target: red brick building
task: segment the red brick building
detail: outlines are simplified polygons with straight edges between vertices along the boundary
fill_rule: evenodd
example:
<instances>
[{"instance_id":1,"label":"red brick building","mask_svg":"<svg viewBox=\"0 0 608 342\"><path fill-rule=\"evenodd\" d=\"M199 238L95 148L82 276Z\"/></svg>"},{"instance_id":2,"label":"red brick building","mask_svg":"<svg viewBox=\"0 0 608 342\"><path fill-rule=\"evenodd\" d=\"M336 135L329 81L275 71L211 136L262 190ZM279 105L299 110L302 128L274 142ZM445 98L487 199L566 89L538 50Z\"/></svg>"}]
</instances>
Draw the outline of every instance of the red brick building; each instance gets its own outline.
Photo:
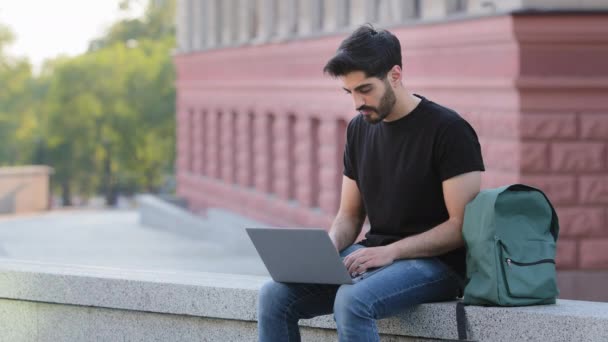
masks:
<instances>
[{"instance_id":1,"label":"red brick building","mask_svg":"<svg viewBox=\"0 0 608 342\"><path fill-rule=\"evenodd\" d=\"M175 58L178 74L178 155L177 166L178 194L188 199L194 211L219 206L276 225L319 226L328 228L339 204L345 126L355 114L351 99L340 91L340 82L324 76L321 69L351 28L368 21L391 29L403 43L404 83L412 90L460 112L478 131L487 169L483 176L484 188L519 182L543 188L556 207L562 227L558 250L561 292L567 297L608 300L608 294L601 289L608 284L608 16L608 5L601 1L312 1L189 1L181 1L178 22L179 50Z\"/></svg>"}]
</instances>

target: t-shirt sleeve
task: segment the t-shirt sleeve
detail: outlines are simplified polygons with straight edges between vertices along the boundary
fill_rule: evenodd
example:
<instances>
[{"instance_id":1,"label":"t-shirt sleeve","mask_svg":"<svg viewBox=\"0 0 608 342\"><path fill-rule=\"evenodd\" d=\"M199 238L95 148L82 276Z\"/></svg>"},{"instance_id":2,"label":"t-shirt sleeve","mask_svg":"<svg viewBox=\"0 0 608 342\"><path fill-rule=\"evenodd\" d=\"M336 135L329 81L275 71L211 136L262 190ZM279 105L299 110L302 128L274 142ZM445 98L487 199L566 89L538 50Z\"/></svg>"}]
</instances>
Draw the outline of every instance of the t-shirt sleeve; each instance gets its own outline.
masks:
<instances>
[{"instance_id":1,"label":"t-shirt sleeve","mask_svg":"<svg viewBox=\"0 0 608 342\"><path fill-rule=\"evenodd\" d=\"M356 180L355 175L354 168L353 168L349 150L348 141L345 146L343 160L344 165L344 169L343 174L349 178L355 180Z\"/></svg>"},{"instance_id":2,"label":"t-shirt sleeve","mask_svg":"<svg viewBox=\"0 0 608 342\"><path fill-rule=\"evenodd\" d=\"M481 150L477 135L472 127L463 119L451 123L438 137L435 154L435 162L441 181L469 172L476 171L485 171Z\"/></svg>"},{"instance_id":3,"label":"t-shirt sleeve","mask_svg":"<svg viewBox=\"0 0 608 342\"><path fill-rule=\"evenodd\" d=\"M347 128L346 141L344 149L343 159L343 163L344 169L343 174L350 179L357 180L355 166L353 148L354 150L354 139L353 135L354 131L353 122L351 121Z\"/></svg>"}]
</instances>

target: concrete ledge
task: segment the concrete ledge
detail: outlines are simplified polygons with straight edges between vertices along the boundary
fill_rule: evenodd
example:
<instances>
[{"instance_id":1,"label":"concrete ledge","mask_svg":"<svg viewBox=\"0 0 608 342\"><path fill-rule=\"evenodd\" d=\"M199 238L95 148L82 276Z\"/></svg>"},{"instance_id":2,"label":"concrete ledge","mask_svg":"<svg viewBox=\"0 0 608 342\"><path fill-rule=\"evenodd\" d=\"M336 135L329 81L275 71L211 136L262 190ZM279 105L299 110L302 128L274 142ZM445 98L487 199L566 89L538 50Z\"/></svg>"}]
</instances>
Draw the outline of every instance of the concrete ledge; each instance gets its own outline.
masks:
<instances>
[{"instance_id":1,"label":"concrete ledge","mask_svg":"<svg viewBox=\"0 0 608 342\"><path fill-rule=\"evenodd\" d=\"M11 331L10 337L0 337L0 341L30 340L81 341L83 336L102 341L121 340L256 340L255 326L257 293L259 288L268 278L263 277L205 273L129 271L109 268L46 264L0 259L0 322L0 330ZM556 305L518 308L498 308L466 307L471 338L481 341L518 341L522 340L569 341L608 341L608 303L561 300ZM381 334L392 340L412 341L412 337L436 339L456 339L455 304L452 302L420 305L395 318L378 321ZM335 326L331 315L300 322L307 336L315 340L335 340ZM49 322L55 322L47 330Z\"/></svg>"}]
</instances>

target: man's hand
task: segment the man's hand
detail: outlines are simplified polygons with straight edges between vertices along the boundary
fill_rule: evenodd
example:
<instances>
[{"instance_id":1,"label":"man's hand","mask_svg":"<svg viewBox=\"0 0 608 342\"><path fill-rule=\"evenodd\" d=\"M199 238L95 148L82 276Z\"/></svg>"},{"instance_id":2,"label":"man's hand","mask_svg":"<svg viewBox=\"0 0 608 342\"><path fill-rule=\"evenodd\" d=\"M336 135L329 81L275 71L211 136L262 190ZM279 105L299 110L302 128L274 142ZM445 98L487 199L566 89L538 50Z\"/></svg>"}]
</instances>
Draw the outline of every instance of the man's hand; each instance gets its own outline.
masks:
<instances>
[{"instance_id":1,"label":"man's hand","mask_svg":"<svg viewBox=\"0 0 608 342\"><path fill-rule=\"evenodd\" d=\"M371 268L380 267L393 263L395 259L395 253L390 246L383 246L377 247L362 248L350 254L344 259L344 263L350 274L362 274Z\"/></svg>"}]
</instances>

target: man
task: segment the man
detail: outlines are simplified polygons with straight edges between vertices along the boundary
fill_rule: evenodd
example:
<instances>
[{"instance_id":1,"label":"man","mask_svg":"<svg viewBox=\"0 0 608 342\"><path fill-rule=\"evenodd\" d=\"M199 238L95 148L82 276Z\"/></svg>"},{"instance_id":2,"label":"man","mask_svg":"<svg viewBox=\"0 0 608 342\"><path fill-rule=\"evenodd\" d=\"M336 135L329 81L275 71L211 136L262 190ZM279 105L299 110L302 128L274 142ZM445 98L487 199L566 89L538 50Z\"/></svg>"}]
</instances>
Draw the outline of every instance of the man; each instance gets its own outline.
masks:
<instances>
[{"instance_id":1,"label":"man","mask_svg":"<svg viewBox=\"0 0 608 342\"><path fill-rule=\"evenodd\" d=\"M259 341L300 341L298 319L333 313L340 341L379 341L376 320L395 315L416 304L453 299L461 292L465 271L465 256L461 231L465 206L480 190L480 173L484 168L477 136L472 127L455 112L418 95L413 95L404 87L400 43L390 32L363 25L342 42L336 54L325 66L324 72L341 80L345 92L351 96L359 113L348 125L340 208L329 232L330 238L340 252L349 271L356 275L375 267L388 266L354 285L289 284L269 282L261 289L258 312ZM371 227L364 240L354 245L367 215Z\"/></svg>"}]
</instances>

